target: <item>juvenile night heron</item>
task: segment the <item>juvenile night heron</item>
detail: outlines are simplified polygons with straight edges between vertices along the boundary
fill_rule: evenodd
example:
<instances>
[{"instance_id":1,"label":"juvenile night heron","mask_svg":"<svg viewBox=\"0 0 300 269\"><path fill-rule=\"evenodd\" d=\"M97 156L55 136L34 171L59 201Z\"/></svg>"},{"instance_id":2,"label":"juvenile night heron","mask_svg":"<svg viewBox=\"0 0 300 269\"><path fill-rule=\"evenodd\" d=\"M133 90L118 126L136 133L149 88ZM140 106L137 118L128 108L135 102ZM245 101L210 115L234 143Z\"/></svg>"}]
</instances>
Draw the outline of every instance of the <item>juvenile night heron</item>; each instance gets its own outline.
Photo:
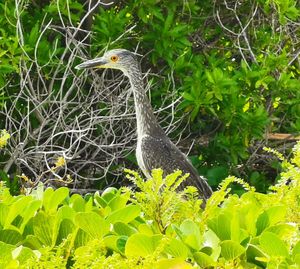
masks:
<instances>
[{"instance_id":1,"label":"juvenile night heron","mask_svg":"<svg viewBox=\"0 0 300 269\"><path fill-rule=\"evenodd\" d=\"M141 69L135 54L125 49L115 49L106 52L102 57L86 61L76 67L77 69L94 68L109 68L121 70L129 79L134 97L137 126L137 140L136 155L138 164L146 177L150 178L150 171L155 168L162 168L165 174L171 173L178 169L190 174L189 178L181 185L191 185L197 187L201 197L205 200L211 196L212 190L203 177L199 175L186 156L172 143L158 123L155 117L151 106L144 89ZM179 186L182 188L185 186Z\"/></svg>"}]
</instances>

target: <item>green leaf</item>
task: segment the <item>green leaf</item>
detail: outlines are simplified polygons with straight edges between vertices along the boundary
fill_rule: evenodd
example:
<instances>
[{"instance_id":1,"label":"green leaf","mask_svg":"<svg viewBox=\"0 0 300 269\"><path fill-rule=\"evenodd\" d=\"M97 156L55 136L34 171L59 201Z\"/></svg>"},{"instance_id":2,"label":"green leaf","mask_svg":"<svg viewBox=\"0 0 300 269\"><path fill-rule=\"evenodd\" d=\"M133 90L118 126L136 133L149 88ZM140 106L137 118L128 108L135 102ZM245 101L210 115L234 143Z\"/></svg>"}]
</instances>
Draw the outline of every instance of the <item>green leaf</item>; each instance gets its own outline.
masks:
<instances>
[{"instance_id":1,"label":"green leaf","mask_svg":"<svg viewBox=\"0 0 300 269\"><path fill-rule=\"evenodd\" d=\"M4 242L5 243L15 245L20 242L22 241L22 235L17 231L16 230L4 229L5 230L0 230L0 241Z\"/></svg>"},{"instance_id":2,"label":"green leaf","mask_svg":"<svg viewBox=\"0 0 300 269\"><path fill-rule=\"evenodd\" d=\"M161 259L156 263L155 268L158 269L177 269L175 268L182 269L190 269L194 268L192 265L186 262L180 258L176 258L174 259Z\"/></svg>"},{"instance_id":3,"label":"green leaf","mask_svg":"<svg viewBox=\"0 0 300 269\"><path fill-rule=\"evenodd\" d=\"M286 213L286 208L283 206L275 206L270 208L269 208L259 215L259 216L256 222L257 234L258 235L262 233L265 229L271 225L272 225L284 220Z\"/></svg>"},{"instance_id":4,"label":"green leaf","mask_svg":"<svg viewBox=\"0 0 300 269\"><path fill-rule=\"evenodd\" d=\"M188 219L184 221L183 222L180 226L180 230L182 234L182 238L184 242L185 243L189 246L196 250L199 250L201 247L202 243L202 239L198 225L191 220Z\"/></svg>"},{"instance_id":5,"label":"green leaf","mask_svg":"<svg viewBox=\"0 0 300 269\"><path fill-rule=\"evenodd\" d=\"M2 203L0 203L0 226L2 226L3 227L6 221L9 211L9 206Z\"/></svg>"},{"instance_id":6,"label":"green leaf","mask_svg":"<svg viewBox=\"0 0 300 269\"><path fill-rule=\"evenodd\" d=\"M251 262L251 263L256 264L259 266L263 266L261 267L265 268L266 264L267 258L268 258L266 254L259 248L260 247L252 244L249 244L247 248L246 253L247 261Z\"/></svg>"},{"instance_id":7,"label":"green leaf","mask_svg":"<svg viewBox=\"0 0 300 269\"><path fill-rule=\"evenodd\" d=\"M293 249L292 254L295 258L297 256L295 255L300 255L300 241L298 241L295 245Z\"/></svg>"},{"instance_id":8,"label":"green leaf","mask_svg":"<svg viewBox=\"0 0 300 269\"><path fill-rule=\"evenodd\" d=\"M124 208L122 208L118 210L112 212L106 219L108 222L113 224L117 222L129 223L129 222L133 220L140 215L141 210L139 206L137 205L129 205Z\"/></svg>"},{"instance_id":9,"label":"green leaf","mask_svg":"<svg viewBox=\"0 0 300 269\"><path fill-rule=\"evenodd\" d=\"M74 221L74 220L76 213L73 207L72 207L65 205L61 207L60 207L57 212L57 214L56 214L59 220L61 221L65 219L67 219L73 221Z\"/></svg>"},{"instance_id":10,"label":"green leaf","mask_svg":"<svg viewBox=\"0 0 300 269\"><path fill-rule=\"evenodd\" d=\"M236 242L231 240L224 240L226 241L222 241L220 245L221 245L221 255L227 260L233 260L240 256L241 255L246 252L245 248Z\"/></svg>"},{"instance_id":11,"label":"green leaf","mask_svg":"<svg viewBox=\"0 0 300 269\"><path fill-rule=\"evenodd\" d=\"M10 226L13 220L19 215L21 215L24 210L32 200L32 197L30 196L19 196L19 199L12 204L9 208L9 212L8 213L5 221L4 228L10 228Z\"/></svg>"},{"instance_id":12,"label":"green leaf","mask_svg":"<svg viewBox=\"0 0 300 269\"><path fill-rule=\"evenodd\" d=\"M42 242L36 237L38 236L32 235L27 235L27 236L23 242L23 245L28 247L32 249L39 249L43 247Z\"/></svg>"},{"instance_id":13,"label":"green leaf","mask_svg":"<svg viewBox=\"0 0 300 269\"><path fill-rule=\"evenodd\" d=\"M231 239L231 218L229 215L230 214L221 214L216 217L209 220L208 223L208 227L222 240L227 240Z\"/></svg>"},{"instance_id":14,"label":"green leaf","mask_svg":"<svg viewBox=\"0 0 300 269\"><path fill-rule=\"evenodd\" d=\"M211 253L208 254L215 260L217 260L219 257L221 250L221 248L219 244L220 243L220 239L217 236L213 231L209 229L209 230L205 232L203 238L204 236L204 245L205 247L209 247L211 249ZM203 252L203 248L201 251Z\"/></svg>"},{"instance_id":15,"label":"green leaf","mask_svg":"<svg viewBox=\"0 0 300 269\"><path fill-rule=\"evenodd\" d=\"M120 209L125 207L129 199L129 194L128 196L124 195L118 195L116 196L107 203L109 204L107 204L111 209L113 211Z\"/></svg>"},{"instance_id":16,"label":"green leaf","mask_svg":"<svg viewBox=\"0 0 300 269\"><path fill-rule=\"evenodd\" d=\"M276 234L279 238L283 239L287 238L291 238L294 233L297 232L297 228L295 225L284 223L280 223L275 225L273 225L264 230Z\"/></svg>"},{"instance_id":17,"label":"green leaf","mask_svg":"<svg viewBox=\"0 0 300 269\"><path fill-rule=\"evenodd\" d=\"M26 260L27 260L32 257L33 257L37 258L35 254L32 249L22 246L20 246L16 248L12 251L12 258L15 260L17 260L21 263L19 264L24 264Z\"/></svg>"},{"instance_id":18,"label":"green leaf","mask_svg":"<svg viewBox=\"0 0 300 269\"><path fill-rule=\"evenodd\" d=\"M154 235L150 236L142 234L135 234L128 238L125 248L125 255L129 257L131 256L136 257L144 257L151 256L159 245L161 241L162 237L162 235Z\"/></svg>"},{"instance_id":19,"label":"green leaf","mask_svg":"<svg viewBox=\"0 0 300 269\"><path fill-rule=\"evenodd\" d=\"M71 220L67 219L63 219L60 224L59 230L57 238L56 245L58 245L63 242L63 240L67 238L69 234L74 233L78 232L77 231L74 224Z\"/></svg>"},{"instance_id":20,"label":"green leaf","mask_svg":"<svg viewBox=\"0 0 300 269\"><path fill-rule=\"evenodd\" d=\"M110 188L105 189L102 194L101 196L107 203L111 200L117 195L118 195L118 191L117 189L113 187L108 187Z\"/></svg>"},{"instance_id":21,"label":"green leaf","mask_svg":"<svg viewBox=\"0 0 300 269\"><path fill-rule=\"evenodd\" d=\"M265 252L267 254L271 256L281 256L288 257L289 255L289 253L287 247L283 241L275 234L270 232L263 232L260 237L259 240L260 245L261 247Z\"/></svg>"},{"instance_id":22,"label":"green leaf","mask_svg":"<svg viewBox=\"0 0 300 269\"><path fill-rule=\"evenodd\" d=\"M72 207L76 212L84 212L85 210L85 201L82 197L81 195L77 194L73 194L70 198L69 204L71 208Z\"/></svg>"},{"instance_id":23,"label":"green leaf","mask_svg":"<svg viewBox=\"0 0 300 269\"><path fill-rule=\"evenodd\" d=\"M183 92L185 93L182 93L182 97L187 100L192 102L195 101L194 95L193 97L190 93L186 92Z\"/></svg>"},{"instance_id":24,"label":"green leaf","mask_svg":"<svg viewBox=\"0 0 300 269\"><path fill-rule=\"evenodd\" d=\"M107 248L114 251L119 252L119 250L117 246L117 242L120 237L121 236L113 235L108 235L104 237L103 240L104 243Z\"/></svg>"},{"instance_id":25,"label":"green leaf","mask_svg":"<svg viewBox=\"0 0 300 269\"><path fill-rule=\"evenodd\" d=\"M169 240L167 245L164 250L164 252L170 255L175 258L182 258L183 260L187 259L187 258L189 254L189 250L187 246L181 241L175 238L173 238Z\"/></svg>"},{"instance_id":26,"label":"green leaf","mask_svg":"<svg viewBox=\"0 0 300 269\"><path fill-rule=\"evenodd\" d=\"M130 236L135 233L136 233L136 229L135 229L127 224L126 224L122 222L117 222L115 223L114 224L114 230L117 234L122 235Z\"/></svg>"},{"instance_id":27,"label":"green leaf","mask_svg":"<svg viewBox=\"0 0 300 269\"><path fill-rule=\"evenodd\" d=\"M195 253L194 254L194 258L197 263L200 267L201 268L206 268L212 266L216 265L215 264L215 262L212 257L202 252L197 252Z\"/></svg>"},{"instance_id":28,"label":"green leaf","mask_svg":"<svg viewBox=\"0 0 300 269\"><path fill-rule=\"evenodd\" d=\"M33 228L34 234L44 245L49 246L54 246L55 242L56 242L59 226L59 222L58 222L56 217L52 215L47 215L45 212L41 211L33 218Z\"/></svg>"},{"instance_id":29,"label":"green leaf","mask_svg":"<svg viewBox=\"0 0 300 269\"><path fill-rule=\"evenodd\" d=\"M123 255L125 252L125 247L128 237L129 236L121 236L117 239L116 244L117 248Z\"/></svg>"},{"instance_id":30,"label":"green leaf","mask_svg":"<svg viewBox=\"0 0 300 269\"><path fill-rule=\"evenodd\" d=\"M12 256L11 252L15 249L15 246L9 244L3 243L5 242L0 242L0 268L8 268L7 266L10 262L12 260ZM13 268L19 268L17 267L10 267Z\"/></svg>"},{"instance_id":31,"label":"green leaf","mask_svg":"<svg viewBox=\"0 0 300 269\"><path fill-rule=\"evenodd\" d=\"M53 192L50 199L49 198L49 202L46 207L45 205L45 209L46 213L48 211L53 213L56 212L58 205L62 203L67 197L69 194L69 189L65 187L60 187L62 188L59 188Z\"/></svg>"},{"instance_id":32,"label":"green leaf","mask_svg":"<svg viewBox=\"0 0 300 269\"><path fill-rule=\"evenodd\" d=\"M87 245L87 243L93 239L96 239L92 237L86 232L81 229L80 228L77 232L76 237L74 243L74 247L75 249L79 247Z\"/></svg>"},{"instance_id":33,"label":"green leaf","mask_svg":"<svg viewBox=\"0 0 300 269\"><path fill-rule=\"evenodd\" d=\"M102 238L105 234L109 232L109 225L101 216L94 212L81 212L76 214L75 219L75 223L84 231L93 238Z\"/></svg>"},{"instance_id":34,"label":"green leaf","mask_svg":"<svg viewBox=\"0 0 300 269\"><path fill-rule=\"evenodd\" d=\"M33 200L35 201L31 201L21 214L23 219L22 218L22 222L20 226L20 231L22 234L25 228L25 227L31 218L36 214L38 210L41 206L42 205L42 201L38 200Z\"/></svg>"}]
</instances>

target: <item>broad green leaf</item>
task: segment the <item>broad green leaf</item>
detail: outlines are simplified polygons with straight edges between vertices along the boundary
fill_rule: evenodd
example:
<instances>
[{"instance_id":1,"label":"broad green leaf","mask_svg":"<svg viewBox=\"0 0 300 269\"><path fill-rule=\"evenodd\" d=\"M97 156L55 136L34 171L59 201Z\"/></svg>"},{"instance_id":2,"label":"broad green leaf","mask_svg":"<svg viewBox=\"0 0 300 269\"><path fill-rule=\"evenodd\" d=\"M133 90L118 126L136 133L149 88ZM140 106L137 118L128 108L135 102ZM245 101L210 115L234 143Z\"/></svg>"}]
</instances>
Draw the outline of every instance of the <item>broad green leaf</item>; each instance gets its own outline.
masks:
<instances>
[{"instance_id":1,"label":"broad green leaf","mask_svg":"<svg viewBox=\"0 0 300 269\"><path fill-rule=\"evenodd\" d=\"M161 235L154 235L150 236L142 234L134 234L128 238L125 248L125 254L126 256L143 257L151 256L159 245L161 241L163 236Z\"/></svg>"},{"instance_id":2,"label":"broad green leaf","mask_svg":"<svg viewBox=\"0 0 300 269\"><path fill-rule=\"evenodd\" d=\"M9 211L9 206L2 203L0 203L0 226L2 226L3 227L6 221Z\"/></svg>"},{"instance_id":3,"label":"broad green leaf","mask_svg":"<svg viewBox=\"0 0 300 269\"><path fill-rule=\"evenodd\" d=\"M110 214L106 219L108 222L114 224L115 222L119 222L128 223L133 220L140 215L141 210L139 206L137 205L129 205L125 207L115 211Z\"/></svg>"},{"instance_id":4,"label":"broad green leaf","mask_svg":"<svg viewBox=\"0 0 300 269\"><path fill-rule=\"evenodd\" d=\"M27 236L23 242L23 245L28 247L32 249L38 249L42 248L42 242L36 237L38 236L32 235L27 235Z\"/></svg>"},{"instance_id":5,"label":"broad green leaf","mask_svg":"<svg viewBox=\"0 0 300 269\"><path fill-rule=\"evenodd\" d=\"M182 234L182 238L184 242L185 243L189 246L196 250L199 250L201 247L203 239L200 233L200 229L199 229L198 225L191 220L188 219L184 221L183 222L180 226L180 230Z\"/></svg>"},{"instance_id":6,"label":"broad green leaf","mask_svg":"<svg viewBox=\"0 0 300 269\"><path fill-rule=\"evenodd\" d=\"M208 227L222 240L227 240L231 239L231 218L229 214L222 214L222 213L216 217L209 220L208 223Z\"/></svg>"},{"instance_id":7,"label":"broad green leaf","mask_svg":"<svg viewBox=\"0 0 300 269\"><path fill-rule=\"evenodd\" d=\"M52 196L54 192L54 190L53 189L49 187L50 188L45 189L43 197L43 206L46 212L51 206L50 203Z\"/></svg>"},{"instance_id":8,"label":"broad green leaf","mask_svg":"<svg viewBox=\"0 0 300 269\"><path fill-rule=\"evenodd\" d=\"M279 222L284 220L286 213L286 208L283 206L276 206L269 208L259 215L259 216L256 222L257 234L258 235L260 235L266 228Z\"/></svg>"},{"instance_id":9,"label":"broad green leaf","mask_svg":"<svg viewBox=\"0 0 300 269\"><path fill-rule=\"evenodd\" d=\"M80 212L76 214L75 218L75 222L79 227L93 238L96 238L101 239L105 234L109 232L109 225L101 216L94 212Z\"/></svg>"},{"instance_id":10,"label":"broad green leaf","mask_svg":"<svg viewBox=\"0 0 300 269\"><path fill-rule=\"evenodd\" d=\"M73 211L80 212L84 212L85 210L85 201L82 197L81 195L77 194L73 194L70 198L69 205L75 210Z\"/></svg>"},{"instance_id":11,"label":"broad green leaf","mask_svg":"<svg viewBox=\"0 0 300 269\"><path fill-rule=\"evenodd\" d=\"M48 204L47 205L47 209L45 206L45 211L54 212L52 213L56 212L58 205L60 204L68 197L69 193L69 189L65 187L61 187L59 188L53 192Z\"/></svg>"},{"instance_id":12,"label":"broad green leaf","mask_svg":"<svg viewBox=\"0 0 300 269\"><path fill-rule=\"evenodd\" d=\"M123 254L125 253L125 246L128 239L128 236L121 236L117 239L116 244L117 248L119 251L120 252Z\"/></svg>"},{"instance_id":13,"label":"broad green leaf","mask_svg":"<svg viewBox=\"0 0 300 269\"><path fill-rule=\"evenodd\" d=\"M245 248L240 245L240 244L234 241L230 240L225 240L220 243L221 247L221 255L227 260L234 260L245 252Z\"/></svg>"},{"instance_id":14,"label":"broad green leaf","mask_svg":"<svg viewBox=\"0 0 300 269\"><path fill-rule=\"evenodd\" d=\"M30 219L36 214L37 210L41 207L42 203L42 201L38 200L32 200L21 214L23 219L20 227L20 231L22 234L25 228L25 227Z\"/></svg>"},{"instance_id":15,"label":"broad green leaf","mask_svg":"<svg viewBox=\"0 0 300 269\"><path fill-rule=\"evenodd\" d=\"M15 245L23 240L22 235L17 231L16 230L4 229L5 230L0 230L0 241L1 241L5 243Z\"/></svg>"},{"instance_id":16,"label":"broad green leaf","mask_svg":"<svg viewBox=\"0 0 300 269\"><path fill-rule=\"evenodd\" d=\"M269 216L268 216L267 212L264 211L262 214L260 214L256 222L257 234L258 235L260 235L270 224Z\"/></svg>"},{"instance_id":17,"label":"broad green leaf","mask_svg":"<svg viewBox=\"0 0 300 269\"><path fill-rule=\"evenodd\" d=\"M259 248L260 247L252 244L249 244L247 247L246 253L247 261L253 263L253 264L257 264L258 266L262 266L263 268L266 266L266 262L264 262L264 260L266 261L267 259L267 255Z\"/></svg>"},{"instance_id":18,"label":"broad green leaf","mask_svg":"<svg viewBox=\"0 0 300 269\"><path fill-rule=\"evenodd\" d=\"M114 211L125 207L128 201L129 197L128 195L128 197L124 195L117 195L108 202L108 206L112 209L110 210Z\"/></svg>"},{"instance_id":19,"label":"broad green leaf","mask_svg":"<svg viewBox=\"0 0 300 269\"><path fill-rule=\"evenodd\" d=\"M113 199L117 194L118 196L118 191L117 189L113 187L108 187L110 188L105 189L102 194L101 196L107 203Z\"/></svg>"},{"instance_id":20,"label":"broad green leaf","mask_svg":"<svg viewBox=\"0 0 300 269\"><path fill-rule=\"evenodd\" d=\"M279 223L281 224L277 224L269 227L268 228L264 230L270 232L271 232L275 234L280 238L282 239L291 238L296 231L297 233L297 226L295 225L284 223Z\"/></svg>"},{"instance_id":21,"label":"broad green leaf","mask_svg":"<svg viewBox=\"0 0 300 269\"><path fill-rule=\"evenodd\" d=\"M138 231L129 225L122 222L116 222L115 224L114 222L113 228L114 226L114 230L117 234L122 235L130 236Z\"/></svg>"},{"instance_id":22,"label":"broad green leaf","mask_svg":"<svg viewBox=\"0 0 300 269\"><path fill-rule=\"evenodd\" d=\"M282 256L287 257L289 254L287 247L284 242L284 241L279 238L276 234L269 232L263 232L260 237L259 240L261 247L265 252L267 254L271 256Z\"/></svg>"},{"instance_id":23,"label":"broad green leaf","mask_svg":"<svg viewBox=\"0 0 300 269\"><path fill-rule=\"evenodd\" d=\"M190 269L194 268L192 265L184 261L184 260L180 258L176 258L174 259L161 259L155 264L155 268L158 269Z\"/></svg>"},{"instance_id":24,"label":"broad green leaf","mask_svg":"<svg viewBox=\"0 0 300 269\"><path fill-rule=\"evenodd\" d=\"M213 231L209 229L209 230L205 232L203 236L204 238L204 244L206 247L210 247L212 249L212 253L211 251L210 255L214 260L217 260L219 257L221 250L221 248L219 244L220 240Z\"/></svg>"},{"instance_id":25,"label":"broad green leaf","mask_svg":"<svg viewBox=\"0 0 300 269\"><path fill-rule=\"evenodd\" d=\"M26 260L32 257L33 257L37 258L35 254L32 249L22 246L20 246L16 248L12 251L12 258L15 260L17 260L21 263L19 264L24 264Z\"/></svg>"},{"instance_id":26,"label":"broad green leaf","mask_svg":"<svg viewBox=\"0 0 300 269\"><path fill-rule=\"evenodd\" d=\"M189 250L187 246L181 241L175 238L173 238L169 240L164 250L164 252L170 255L175 258L181 258L184 260L188 257L189 253Z\"/></svg>"},{"instance_id":27,"label":"broad green leaf","mask_svg":"<svg viewBox=\"0 0 300 269\"><path fill-rule=\"evenodd\" d=\"M154 228L150 225L145 223L141 223L143 224L138 225L138 229L140 233L148 235L153 235L154 233L152 228Z\"/></svg>"},{"instance_id":28,"label":"broad green leaf","mask_svg":"<svg viewBox=\"0 0 300 269\"><path fill-rule=\"evenodd\" d=\"M120 252L117 246L117 242L120 237L121 236L113 235L108 235L103 238L104 243L107 248L117 252Z\"/></svg>"},{"instance_id":29,"label":"broad green leaf","mask_svg":"<svg viewBox=\"0 0 300 269\"><path fill-rule=\"evenodd\" d=\"M30 196L20 196L20 198L11 205L10 205L8 214L7 214L4 226L4 228L10 228L10 226L13 220L19 215L21 215L24 210L29 204L32 200L32 197Z\"/></svg>"},{"instance_id":30,"label":"broad green leaf","mask_svg":"<svg viewBox=\"0 0 300 269\"><path fill-rule=\"evenodd\" d=\"M295 263L298 267L296 267L297 269L300 268L300 254L296 254L293 258L293 259Z\"/></svg>"},{"instance_id":31,"label":"broad green leaf","mask_svg":"<svg viewBox=\"0 0 300 269\"><path fill-rule=\"evenodd\" d=\"M76 234L76 237L74 243L74 247L75 249L82 246L84 246L91 240L95 238L92 237L86 232L81 229L79 229Z\"/></svg>"},{"instance_id":32,"label":"broad green leaf","mask_svg":"<svg viewBox=\"0 0 300 269\"><path fill-rule=\"evenodd\" d=\"M215 264L215 263L214 259L210 256L202 252L195 252L194 254L194 258L197 263L200 267L200 268L204 268L208 267L216 265Z\"/></svg>"},{"instance_id":33,"label":"broad green leaf","mask_svg":"<svg viewBox=\"0 0 300 269\"><path fill-rule=\"evenodd\" d=\"M49 246L54 246L55 243L57 238L59 226L59 222L58 222L56 217L52 215L47 215L45 212L41 211L33 218L33 228L34 234L44 245Z\"/></svg>"},{"instance_id":34,"label":"broad green leaf","mask_svg":"<svg viewBox=\"0 0 300 269\"><path fill-rule=\"evenodd\" d=\"M7 244L3 242L0 242L0 268L4 268L3 269L8 267L8 265L12 259L12 252L15 248L15 246L13 245ZM14 268L18 268L16 267L11 267Z\"/></svg>"},{"instance_id":35,"label":"broad green leaf","mask_svg":"<svg viewBox=\"0 0 300 269\"><path fill-rule=\"evenodd\" d=\"M107 203L100 195L96 193L94 196L94 199L95 203L98 207L102 207L103 208L107 207Z\"/></svg>"},{"instance_id":36,"label":"broad green leaf","mask_svg":"<svg viewBox=\"0 0 300 269\"><path fill-rule=\"evenodd\" d=\"M239 217L237 213L235 212L234 211L231 217L231 237L230 235L231 240L236 241L238 243L240 243L241 242L243 238L241 238L242 236L242 232L240 228Z\"/></svg>"},{"instance_id":37,"label":"broad green leaf","mask_svg":"<svg viewBox=\"0 0 300 269\"><path fill-rule=\"evenodd\" d=\"M75 227L75 224L69 219L63 219L60 224L59 230L57 238L56 245L58 245L63 242L63 240L67 238L69 234L73 233L77 233L77 231Z\"/></svg>"},{"instance_id":38,"label":"broad green leaf","mask_svg":"<svg viewBox=\"0 0 300 269\"><path fill-rule=\"evenodd\" d=\"M61 207L60 207L57 212L58 219L61 221L65 219L67 219L74 222L74 220L76 213L75 211L72 207L65 205Z\"/></svg>"},{"instance_id":39,"label":"broad green leaf","mask_svg":"<svg viewBox=\"0 0 300 269\"><path fill-rule=\"evenodd\" d=\"M94 208L93 202L93 198L92 196L88 198L85 204L85 212L91 212Z\"/></svg>"},{"instance_id":40,"label":"broad green leaf","mask_svg":"<svg viewBox=\"0 0 300 269\"><path fill-rule=\"evenodd\" d=\"M184 92L182 95L184 99L185 99L192 102L196 100L195 99L192 95L187 92Z\"/></svg>"},{"instance_id":41,"label":"broad green leaf","mask_svg":"<svg viewBox=\"0 0 300 269\"><path fill-rule=\"evenodd\" d=\"M295 258L296 255L300 255L300 241L298 241L295 245L293 249L292 254Z\"/></svg>"}]
</instances>

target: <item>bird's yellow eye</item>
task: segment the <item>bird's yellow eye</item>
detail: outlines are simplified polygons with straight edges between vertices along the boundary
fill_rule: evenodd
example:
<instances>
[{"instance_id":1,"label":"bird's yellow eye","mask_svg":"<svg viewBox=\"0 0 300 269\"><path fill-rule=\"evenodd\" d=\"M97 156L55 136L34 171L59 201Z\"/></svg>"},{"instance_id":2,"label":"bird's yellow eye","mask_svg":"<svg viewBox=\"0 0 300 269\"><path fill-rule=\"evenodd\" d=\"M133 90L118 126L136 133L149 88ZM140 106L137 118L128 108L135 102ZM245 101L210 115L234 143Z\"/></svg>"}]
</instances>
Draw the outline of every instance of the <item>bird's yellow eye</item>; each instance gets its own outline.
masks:
<instances>
[{"instance_id":1,"label":"bird's yellow eye","mask_svg":"<svg viewBox=\"0 0 300 269\"><path fill-rule=\"evenodd\" d=\"M112 62L117 62L119 58L117 57L119 56L114 55L112 56L110 57L112 58L110 58Z\"/></svg>"}]
</instances>

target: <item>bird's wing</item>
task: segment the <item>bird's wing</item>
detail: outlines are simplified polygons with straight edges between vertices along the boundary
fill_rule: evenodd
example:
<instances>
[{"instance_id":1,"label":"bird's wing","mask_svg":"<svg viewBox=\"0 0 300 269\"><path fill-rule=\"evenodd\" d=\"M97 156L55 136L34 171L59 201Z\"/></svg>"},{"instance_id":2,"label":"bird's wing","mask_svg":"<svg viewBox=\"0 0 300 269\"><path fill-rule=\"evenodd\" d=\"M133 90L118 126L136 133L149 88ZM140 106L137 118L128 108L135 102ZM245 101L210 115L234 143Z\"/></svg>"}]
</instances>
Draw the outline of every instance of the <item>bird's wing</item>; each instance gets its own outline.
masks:
<instances>
[{"instance_id":1,"label":"bird's wing","mask_svg":"<svg viewBox=\"0 0 300 269\"><path fill-rule=\"evenodd\" d=\"M166 174L171 173L178 169L182 170L185 173L189 173L190 175L188 179L182 184L186 185L192 185L196 187L204 198L209 198L212 193L211 189L207 183L204 177L199 176L197 172L188 159L168 138L157 138L150 136L144 136L141 141L141 149L144 165L146 170L150 171L155 168L162 168Z\"/></svg>"}]
</instances>

